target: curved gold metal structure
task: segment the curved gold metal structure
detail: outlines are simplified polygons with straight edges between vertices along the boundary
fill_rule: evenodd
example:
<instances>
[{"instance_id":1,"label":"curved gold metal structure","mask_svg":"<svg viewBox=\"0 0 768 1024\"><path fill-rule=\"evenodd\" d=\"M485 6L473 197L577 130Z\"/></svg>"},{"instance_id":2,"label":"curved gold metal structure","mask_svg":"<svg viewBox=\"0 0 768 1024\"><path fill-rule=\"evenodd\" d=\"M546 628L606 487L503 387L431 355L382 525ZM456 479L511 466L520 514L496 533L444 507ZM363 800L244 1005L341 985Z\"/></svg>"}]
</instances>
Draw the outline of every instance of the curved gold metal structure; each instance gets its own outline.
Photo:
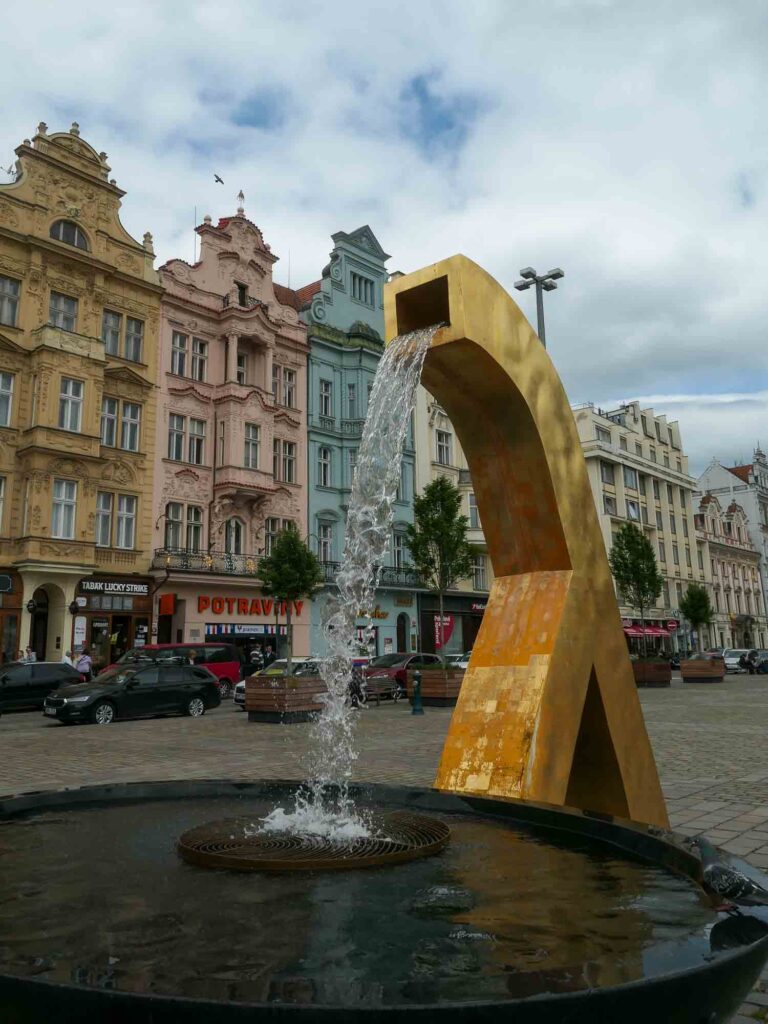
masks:
<instances>
[{"instance_id":1,"label":"curved gold metal structure","mask_svg":"<svg viewBox=\"0 0 768 1024\"><path fill-rule=\"evenodd\" d=\"M440 761L436 787L460 793L532 800L611 814L661 826L668 824L664 801L637 694L605 550L574 419L562 383L543 345L512 298L490 275L464 256L459 255L391 281L384 296L388 338L441 321L449 325L437 332L426 357L422 381L449 415L467 458L495 578Z\"/></svg>"}]
</instances>

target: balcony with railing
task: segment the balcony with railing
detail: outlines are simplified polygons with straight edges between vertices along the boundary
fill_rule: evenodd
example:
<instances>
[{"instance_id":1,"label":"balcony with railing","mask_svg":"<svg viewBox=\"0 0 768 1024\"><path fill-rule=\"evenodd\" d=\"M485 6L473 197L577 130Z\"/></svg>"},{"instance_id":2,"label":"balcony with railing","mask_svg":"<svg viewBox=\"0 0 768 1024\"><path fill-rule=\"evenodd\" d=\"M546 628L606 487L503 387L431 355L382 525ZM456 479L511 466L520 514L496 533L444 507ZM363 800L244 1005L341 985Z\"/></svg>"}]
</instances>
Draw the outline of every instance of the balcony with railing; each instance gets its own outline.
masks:
<instances>
[{"instance_id":1,"label":"balcony with railing","mask_svg":"<svg viewBox=\"0 0 768 1024\"><path fill-rule=\"evenodd\" d=\"M379 578L379 587L385 587L411 589L423 589L423 585L417 571L411 566L396 567L392 566L383 566ZM325 584L333 584L341 566L341 562L320 562Z\"/></svg>"},{"instance_id":2,"label":"balcony with railing","mask_svg":"<svg viewBox=\"0 0 768 1024\"><path fill-rule=\"evenodd\" d=\"M269 473L260 470L234 465L225 465L216 468L214 472L214 489L217 494L226 493L240 493L254 495L266 495L274 493L276 489L273 476Z\"/></svg>"},{"instance_id":3,"label":"balcony with railing","mask_svg":"<svg viewBox=\"0 0 768 1024\"><path fill-rule=\"evenodd\" d=\"M204 573L214 575L256 576L260 560L260 556L217 551L203 551L179 548L157 548L153 553L152 568L174 572Z\"/></svg>"}]
</instances>

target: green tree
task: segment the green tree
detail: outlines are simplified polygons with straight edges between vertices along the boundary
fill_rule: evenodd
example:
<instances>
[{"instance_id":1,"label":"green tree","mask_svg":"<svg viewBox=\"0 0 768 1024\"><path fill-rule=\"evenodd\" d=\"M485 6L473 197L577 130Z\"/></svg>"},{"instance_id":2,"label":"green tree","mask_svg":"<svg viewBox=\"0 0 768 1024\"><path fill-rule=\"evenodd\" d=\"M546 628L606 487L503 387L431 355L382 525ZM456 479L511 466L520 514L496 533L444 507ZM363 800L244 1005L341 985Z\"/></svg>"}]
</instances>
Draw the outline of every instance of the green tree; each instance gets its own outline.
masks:
<instances>
[{"instance_id":1,"label":"green tree","mask_svg":"<svg viewBox=\"0 0 768 1024\"><path fill-rule=\"evenodd\" d=\"M638 609L643 627L645 610L654 604L662 592L663 580L658 568L653 547L645 534L632 523L624 523L619 529L609 555L609 561L612 574L621 594L630 606ZM646 653L645 635L643 635L643 653Z\"/></svg>"},{"instance_id":2,"label":"green tree","mask_svg":"<svg viewBox=\"0 0 768 1024\"><path fill-rule=\"evenodd\" d=\"M461 512L461 493L446 477L441 476L427 485L422 494L414 499L414 525L408 527L407 540L413 562L419 573L425 586L438 596L439 606L440 656L445 659L444 594L459 581L468 577L472 569L473 555L467 537L468 519Z\"/></svg>"},{"instance_id":3,"label":"green tree","mask_svg":"<svg viewBox=\"0 0 768 1024\"><path fill-rule=\"evenodd\" d=\"M715 613L710 601L709 595L705 587L698 583L690 583L684 596L680 601L680 610L683 616L697 633L697 648L701 650L701 627L712 623Z\"/></svg>"},{"instance_id":4,"label":"green tree","mask_svg":"<svg viewBox=\"0 0 768 1024\"><path fill-rule=\"evenodd\" d=\"M257 575L261 581L263 592L277 600L284 601L286 605L287 651L287 673L290 674L292 663L293 629L292 622L292 602L308 597L322 581L322 573L317 557L309 549L294 527L287 527L278 534L271 554L260 561Z\"/></svg>"}]
</instances>

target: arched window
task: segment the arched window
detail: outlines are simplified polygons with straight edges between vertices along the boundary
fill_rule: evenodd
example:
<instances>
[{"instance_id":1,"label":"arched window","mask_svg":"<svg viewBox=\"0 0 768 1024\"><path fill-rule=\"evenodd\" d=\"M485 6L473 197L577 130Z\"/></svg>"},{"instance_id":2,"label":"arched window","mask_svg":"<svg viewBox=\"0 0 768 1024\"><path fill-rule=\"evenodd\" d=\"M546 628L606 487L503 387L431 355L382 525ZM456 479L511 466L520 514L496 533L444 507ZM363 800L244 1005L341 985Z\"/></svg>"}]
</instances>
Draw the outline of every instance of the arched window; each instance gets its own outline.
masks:
<instances>
[{"instance_id":1,"label":"arched window","mask_svg":"<svg viewBox=\"0 0 768 1024\"><path fill-rule=\"evenodd\" d=\"M50 233L50 237L81 249L87 251L89 247L86 237L79 227L74 222L66 220L58 220L51 226Z\"/></svg>"},{"instance_id":2,"label":"arched window","mask_svg":"<svg viewBox=\"0 0 768 1024\"><path fill-rule=\"evenodd\" d=\"M236 518L227 520L225 534L225 551L230 554L243 554L243 525L242 521Z\"/></svg>"}]
</instances>

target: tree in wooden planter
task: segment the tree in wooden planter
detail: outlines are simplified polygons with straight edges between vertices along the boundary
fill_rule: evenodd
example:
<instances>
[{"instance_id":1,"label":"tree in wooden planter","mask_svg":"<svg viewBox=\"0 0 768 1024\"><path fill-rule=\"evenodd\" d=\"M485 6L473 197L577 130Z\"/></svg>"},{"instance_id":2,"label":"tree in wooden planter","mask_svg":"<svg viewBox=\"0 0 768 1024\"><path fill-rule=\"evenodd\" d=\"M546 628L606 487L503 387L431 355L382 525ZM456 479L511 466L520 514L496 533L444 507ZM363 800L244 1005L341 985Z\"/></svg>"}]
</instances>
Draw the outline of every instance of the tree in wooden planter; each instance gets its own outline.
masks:
<instances>
[{"instance_id":1,"label":"tree in wooden planter","mask_svg":"<svg viewBox=\"0 0 768 1024\"><path fill-rule=\"evenodd\" d=\"M422 494L414 498L414 524L407 528L407 541L411 556L425 586L439 597L439 616L440 656L445 660L444 595L448 590L470 575L472 568L472 549L467 540L468 518L461 513L461 492L445 477L441 476L426 486Z\"/></svg>"},{"instance_id":2,"label":"tree in wooden planter","mask_svg":"<svg viewBox=\"0 0 768 1024\"><path fill-rule=\"evenodd\" d=\"M277 536L271 554L260 561L257 574L265 594L286 603L287 658L286 675L290 676L292 664L293 634L292 617L292 602L311 596L312 592L322 581L322 573L318 559L309 549L295 527L286 527Z\"/></svg>"},{"instance_id":3,"label":"tree in wooden planter","mask_svg":"<svg viewBox=\"0 0 768 1024\"><path fill-rule=\"evenodd\" d=\"M663 586L663 578L659 572L653 547L645 534L632 523L624 523L619 529L609 555L610 568L617 586L630 606L638 609L643 628L645 609L654 604L661 594ZM643 632L643 655L646 656L646 640Z\"/></svg>"},{"instance_id":4,"label":"tree in wooden planter","mask_svg":"<svg viewBox=\"0 0 768 1024\"><path fill-rule=\"evenodd\" d=\"M698 583L690 583L684 596L680 601L680 610L682 614L696 632L697 636L697 650L701 650L701 627L712 623L715 614L707 591L704 586Z\"/></svg>"}]
</instances>

